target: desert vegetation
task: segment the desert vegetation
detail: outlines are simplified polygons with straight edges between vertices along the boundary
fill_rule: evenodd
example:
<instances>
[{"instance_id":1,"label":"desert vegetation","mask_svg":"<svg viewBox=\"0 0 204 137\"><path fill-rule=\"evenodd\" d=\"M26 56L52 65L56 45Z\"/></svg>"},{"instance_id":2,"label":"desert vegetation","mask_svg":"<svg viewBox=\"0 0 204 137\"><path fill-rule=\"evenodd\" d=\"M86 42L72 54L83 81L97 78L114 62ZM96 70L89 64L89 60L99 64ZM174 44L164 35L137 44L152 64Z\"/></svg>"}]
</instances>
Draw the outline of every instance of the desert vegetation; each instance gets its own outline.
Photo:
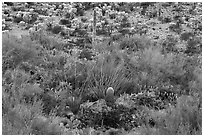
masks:
<instances>
[{"instance_id":1,"label":"desert vegetation","mask_svg":"<svg viewBox=\"0 0 204 137\"><path fill-rule=\"evenodd\" d=\"M2 135L9 135L202 135L202 130L202 7L202 3L184 2L141 2L71 2L2 2Z\"/></svg>"}]
</instances>

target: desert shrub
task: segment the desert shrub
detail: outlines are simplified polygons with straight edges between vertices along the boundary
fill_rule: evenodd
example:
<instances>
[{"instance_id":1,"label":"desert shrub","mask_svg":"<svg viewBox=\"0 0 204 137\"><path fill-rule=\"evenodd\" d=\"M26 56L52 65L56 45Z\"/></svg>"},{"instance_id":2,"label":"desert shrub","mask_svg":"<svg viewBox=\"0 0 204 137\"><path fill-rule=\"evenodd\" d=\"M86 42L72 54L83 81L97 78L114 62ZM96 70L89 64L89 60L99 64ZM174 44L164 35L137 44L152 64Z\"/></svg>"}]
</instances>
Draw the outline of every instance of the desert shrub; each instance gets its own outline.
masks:
<instances>
[{"instance_id":1,"label":"desert shrub","mask_svg":"<svg viewBox=\"0 0 204 137\"><path fill-rule=\"evenodd\" d=\"M195 70L195 66L199 66L199 58L197 57L191 57L184 55L186 54L178 53L180 54L172 53L167 53L166 55L162 55L161 48L157 47L150 47L152 48L148 48L143 51L137 52L134 54L129 56L130 61L127 65L127 66L130 70L132 73L132 78L133 76L136 89L134 88L140 92L145 92L152 86L158 88L155 91L159 100L163 102L167 101L165 104L168 102L175 104L175 102L176 98L183 94L189 94L193 88L195 90L193 87L193 83L195 84L194 80L195 80L197 76L194 76L193 71ZM197 90L197 94L201 94L199 92L198 88ZM191 87L188 87L190 83ZM143 89L147 89L147 90L143 90Z\"/></svg>"},{"instance_id":2,"label":"desert shrub","mask_svg":"<svg viewBox=\"0 0 204 137\"><path fill-rule=\"evenodd\" d=\"M202 91L201 93L202 89L202 77L201 73L202 73L200 68L198 67L197 66L193 72L195 78L196 79L189 82L190 95L194 96L195 97L198 99L199 103L198 107L201 108L202 108Z\"/></svg>"},{"instance_id":3,"label":"desert shrub","mask_svg":"<svg viewBox=\"0 0 204 137\"><path fill-rule=\"evenodd\" d=\"M38 17L38 13L34 12L36 13L29 14L31 15L31 18L27 21L29 24L33 24L36 20L37 22Z\"/></svg>"},{"instance_id":4,"label":"desert shrub","mask_svg":"<svg viewBox=\"0 0 204 137\"><path fill-rule=\"evenodd\" d=\"M169 28L170 31L175 32L179 34L180 34L182 30L181 26L179 22L177 22L175 23L170 25Z\"/></svg>"},{"instance_id":5,"label":"desert shrub","mask_svg":"<svg viewBox=\"0 0 204 137\"><path fill-rule=\"evenodd\" d=\"M143 102L146 97L147 101L149 98L147 97L151 97L150 95L148 96L146 94L136 93L130 95L126 94L121 95L116 101L115 104L120 111L120 108L124 109L125 107L128 111L129 108L129 110L126 116L126 114L121 114L124 116L123 121L124 119L123 123L127 125L126 125L129 129L132 128L140 126L144 124L147 124L147 119L145 118L147 115L147 113L146 113L149 106L146 104L140 103ZM128 123L124 123L125 121ZM148 103L151 104L151 102ZM122 123L121 126L123 125Z\"/></svg>"},{"instance_id":6,"label":"desert shrub","mask_svg":"<svg viewBox=\"0 0 204 137\"><path fill-rule=\"evenodd\" d=\"M182 53L178 54L174 53L169 53L165 55L164 56L161 52L161 48L157 47L156 47L146 49L142 52L137 52L139 53L135 56L131 57L130 62L132 67L131 70L134 71L138 84L142 85L153 86L164 87L165 85L167 86L171 86L169 85L175 86L180 85L181 90L183 89L187 90L188 89L188 85L187 83L191 81L190 76L192 79L192 73L194 68L192 64L196 65L198 61L199 60L195 57L196 58L191 58Z\"/></svg>"},{"instance_id":7,"label":"desert shrub","mask_svg":"<svg viewBox=\"0 0 204 137\"><path fill-rule=\"evenodd\" d=\"M195 102L192 97L188 96L183 96L179 98L177 103L178 103L176 107L170 107L165 110L161 110L157 111L153 110L148 110L149 115L146 117L149 121L153 121L147 126L148 125L143 125L140 127L132 129L129 134L133 134L152 135L173 135L180 134L190 135L194 134L198 135L201 134L201 111L198 111Z\"/></svg>"},{"instance_id":8,"label":"desert shrub","mask_svg":"<svg viewBox=\"0 0 204 137\"><path fill-rule=\"evenodd\" d=\"M83 10L85 9L83 9L79 7L78 6L76 16L84 16L85 11Z\"/></svg>"},{"instance_id":9,"label":"desert shrub","mask_svg":"<svg viewBox=\"0 0 204 137\"><path fill-rule=\"evenodd\" d=\"M152 45L151 41L147 38L146 38L143 36L133 35L135 36L125 37L123 39L122 38L120 43L119 41L120 49L126 49L130 51L135 51L142 50L146 48L151 47Z\"/></svg>"},{"instance_id":10,"label":"desert shrub","mask_svg":"<svg viewBox=\"0 0 204 137\"><path fill-rule=\"evenodd\" d=\"M6 69L11 68L15 68L21 64L21 63L36 60L38 59L36 49L36 44L29 39L26 39L24 36L22 40L20 40L8 33L8 36L7 34L3 35L2 52L3 50L3 62L4 66L3 73Z\"/></svg>"},{"instance_id":11,"label":"desert shrub","mask_svg":"<svg viewBox=\"0 0 204 137\"><path fill-rule=\"evenodd\" d=\"M9 30L11 30L11 25L6 23L7 24L3 24L2 27L2 31ZM5 21L9 21L11 19L5 19Z\"/></svg>"},{"instance_id":12,"label":"desert shrub","mask_svg":"<svg viewBox=\"0 0 204 137\"><path fill-rule=\"evenodd\" d=\"M56 110L57 105L59 104L57 98L56 100L55 94L51 91L50 91L46 93L45 92L40 95L40 99L42 100L43 104L43 113L47 115L49 115L55 108Z\"/></svg>"},{"instance_id":13,"label":"desert shrub","mask_svg":"<svg viewBox=\"0 0 204 137\"><path fill-rule=\"evenodd\" d=\"M88 60L92 60L93 56L93 55L92 51L87 49L83 49L81 53L80 54L79 59L84 59L84 58Z\"/></svg>"},{"instance_id":14,"label":"desert shrub","mask_svg":"<svg viewBox=\"0 0 204 137\"><path fill-rule=\"evenodd\" d=\"M20 98L26 102L24 103L33 103L37 97L38 99L40 95L43 91L39 86L40 85L35 84L31 85L33 84L24 84L23 86L19 91L21 95L22 98Z\"/></svg>"},{"instance_id":15,"label":"desert shrub","mask_svg":"<svg viewBox=\"0 0 204 137\"><path fill-rule=\"evenodd\" d=\"M68 58L67 62L64 67L66 71L65 70L65 74L66 82L71 84L73 90L75 90L75 89L83 87L83 85L84 85L87 78L87 67L89 64L89 62L88 61L84 61L84 62L77 59L73 56L73 57Z\"/></svg>"},{"instance_id":16,"label":"desert shrub","mask_svg":"<svg viewBox=\"0 0 204 137\"><path fill-rule=\"evenodd\" d=\"M68 12L64 14L64 18L70 19L70 20L74 19L75 15L72 11L72 13L68 13Z\"/></svg>"},{"instance_id":17,"label":"desert shrub","mask_svg":"<svg viewBox=\"0 0 204 137\"><path fill-rule=\"evenodd\" d=\"M147 128L143 131L141 131L145 133L143 134L153 134L149 131L153 130L154 128L156 132L157 131L155 134L169 134L173 135L180 134L200 134L202 120L201 119L201 112L198 108L198 104L194 97L190 96L182 96L178 98L176 107L173 107L171 106L165 110L161 110L157 111L153 110L150 110L149 113L148 119L152 119L154 121L154 125L150 128L152 130L148 131L150 130Z\"/></svg>"},{"instance_id":18,"label":"desert shrub","mask_svg":"<svg viewBox=\"0 0 204 137\"><path fill-rule=\"evenodd\" d=\"M31 129L32 127L32 131L31 133L35 135L58 135L63 134L63 129L61 129L59 125L60 121L59 118L51 116L49 118L42 116L38 116L34 118L32 122Z\"/></svg>"},{"instance_id":19,"label":"desert shrub","mask_svg":"<svg viewBox=\"0 0 204 137\"><path fill-rule=\"evenodd\" d=\"M5 86L5 90L4 93L9 97L4 101L5 105L5 109L10 106L10 107L14 105L19 103L32 104L37 100L41 99L43 104L43 112L47 114L49 114L50 111L54 109L57 104L56 98L51 94L46 93L45 95L44 92L44 88L43 90L40 86L40 84L34 84L28 83L30 80L30 75L21 70L15 70L10 73L11 78L10 80L14 82L13 83L10 87L8 82L9 82L9 78L7 81L6 79L4 80L5 82L3 86L4 88ZM9 75L9 71L7 71L6 75L4 76ZM8 98L10 102L6 103L6 101Z\"/></svg>"},{"instance_id":20,"label":"desert shrub","mask_svg":"<svg viewBox=\"0 0 204 137\"><path fill-rule=\"evenodd\" d=\"M41 8L37 8L33 10L40 15L48 16L49 15L47 11L48 10L42 10Z\"/></svg>"},{"instance_id":21,"label":"desert shrub","mask_svg":"<svg viewBox=\"0 0 204 137\"><path fill-rule=\"evenodd\" d=\"M80 28L76 28L71 35L79 37L85 37L83 36L87 35L87 30L85 29Z\"/></svg>"},{"instance_id":22,"label":"desert shrub","mask_svg":"<svg viewBox=\"0 0 204 137\"><path fill-rule=\"evenodd\" d=\"M71 24L71 21L67 19L61 19L59 23L61 25L66 25Z\"/></svg>"},{"instance_id":23,"label":"desert shrub","mask_svg":"<svg viewBox=\"0 0 204 137\"><path fill-rule=\"evenodd\" d=\"M129 21L127 16L123 16L122 21L120 27L123 28L130 27L131 25Z\"/></svg>"},{"instance_id":24,"label":"desert shrub","mask_svg":"<svg viewBox=\"0 0 204 137\"><path fill-rule=\"evenodd\" d=\"M19 128L13 127L11 123L9 121L6 116L1 117L3 118L2 121L2 135L18 135L16 134L21 135L26 135L30 134L30 129L27 127L22 127L22 126Z\"/></svg>"},{"instance_id":25,"label":"desert shrub","mask_svg":"<svg viewBox=\"0 0 204 137\"><path fill-rule=\"evenodd\" d=\"M9 6L13 6L15 4L12 2L4 2L4 4L7 4Z\"/></svg>"},{"instance_id":26,"label":"desert shrub","mask_svg":"<svg viewBox=\"0 0 204 137\"><path fill-rule=\"evenodd\" d=\"M23 17L18 17L14 16L13 19L14 24L15 23L19 23L19 22L23 21Z\"/></svg>"},{"instance_id":27,"label":"desert shrub","mask_svg":"<svg viewBox=\"0 0 204 137\"><path fill-rule=\"evenodd\" d=\"M106 2L111 10L124 11L118 13L124 16L117 20L116 13L110 13L109 17L120 24L110 25L111 21L107 19L101 28L97 28L97 34L108 36L111 31L117 31L108 38L99 35L96 40L96 45L91 44L91 36L87 30L88 24L82 24L82 28L72 28L71 20L78 16L86 14L85 9L89 9L94 6L103 7L105 3L69 3L77 9L77 13L57 13L57 16L64 16L64 19L59 20L59 24L53 25L51 20L47 22L47 28L39 29L38 27L29 29L30 36L23 36L15 37L8 31L3 31L2 44L3 73L2 84L2 118L3 134L21 134L50 135L69 134L73 135L84 134L88 135L99 134L156 134L154 135L177 134L202 134L202 88L201 33L202 27L201 23L202 3L112 3ZM40 9L44 3L28 3L24 6L25 3L7 3L8 8L4 4L3 15L4 20L2 29L10 29L6 21L13 21L13 23L20 23L22 21L28 23L27 29L38 19L38 13L45 15L49 15L49 9L44 10ZM31 7L34 11L29 18L21 15L11 15L12 11L25 11ZM53 7L61 12L66 5L58 3L45 3L48 7ZM136 24L130 23L129 17L136 15ZM81 17L82 23L86 23L89 17ZM137 10L136 14L125 15L135 9ZM67 30L60 25L64 25L71 29ZM97 18L100 20L104 20L106 16ZM113 88L112 92L108 92L107 88ZM102 9L102 14L105 15L106 10ZM41 16L38 21L45 21ZM187 15L181 18L180 13ZM146 18L154 19L147 22ZM143 35L144 33L149 35L149 38ZM67 37L68 30L71 35ZM170 32L170 35L162 35ZM140 35L133 35L138 32ZM144 15L137 16L138 13ZM146 32L151 30L151 34ZM129 28L135 26L135 29ZM164 37L158 37L159 34ZM78 38L72 39L73 36ZM164 34L161 30L165 30Z\"/></svg>"},{"instance_id":28,"label":"desert shrub","mask_svg":"<svg viewBox=\"0 0 204 137\"><path fill-rule=\"evenodd\" d=\"M48 50L51 49L53 49L53 44L51 44L57 41L53 41L56 39L53 39L47 35L46 34L45 32L41 32L37 31L38 32L34 32L37 34L35 38L34 36L34 40L37 40L43 47L44 48Z\"/></svg>"},{"instance_id":29,"label":"desert shrub","mask_svg":"<svg viewBox=\"0 0 204 137\"><path fill-rule=\"evenodd\" d=\"M65 63L66 65L66 60L68 57L69 56L64 53L55 49L54 49L50 52L52 53L46 56L47 64L53 65L54 65L53 68L54 70L54 68L59 70L63 70ZM47 65L48 68L49 65Z\"/></svg>"},{"instance_id":30,"label":"desert shrub","mask_svg":"<svg viewBox=\"0 0 204 137\"><path fill-rule=\"evenodd\" d=\"M94 102L86 102L84 103L80 106L81 110L79 114L79 118L81 121L82 127L87 126L87 125L92 127L92 126L96 127L101 126L107 128L121 128L127 130L140 126L146 123L146 118L145 118L147 115L146 111L142 105L140 107L138 100L140 99L131 95L125 94L118 97L111 107L106 100L102 99L99 100Z\"/></svg>"},{"instance_id":31,"label":"desert shrub","mask_svg":"<svg viewBox=\"0 0 204 137\"><path fill-rule=\"evenodd\" d=\"M112 88L116 91L115 94L118 95L124 91L120 90L119 90L122 83L131 78L126 75L123 65L123 61L117 60L117 58L107 53L108 54L101 54L96 62L97 63L90 64L88 69L87 76L88 74L87 81L87 85L89 93L96 97L94 98L100 99L105 97L105 92L108 87L114 87Z\"/></svg>"},{"instance_id":32,"label":"desert shrub","mask_svg":"<svg viewBox=\"0 0 204 137\"><path fill-rule=\"evenodd\" d=\"M194 37L193 39L189 39L187 42L187 48L185 52L187 54L192 56L192 55L196 54L200 54L202 51L202 43L200 38L198 37Z\"/></svg>"},{"instance_id":33,"label":"desert shrub","mask_svg":"<svg viewBox=\"0 0 204 137\"><path fill-rule=\"evenodd\" d=\"M168 35L165 40L164 40L162 44L164 54L166 51L167 53L172 52L177 52L176 46L175 46L179 41L179 37L174 35Z\"/></svg>"},{"instance_id":34,"label":"desert shrub","mask_svg":"<svg viewBox=\"0 0 204 137\"><path fill-rule=\"evenodd\" d=\"M186 133L194 134L193 132L200 129L202 125L201 124L201 111L198 111L197 103L196 102L193 98L194 97L188 96L182 96L178 99L176 108L170 109L170 112L167 113L167 117L168 117L166 121L167 129L168 129L167 132L169 132L171 134L178 134L178 133L180 129L181 131L180 126L184 126L186 129Z\"/></svg>"},{"instance_id":35,"label":"desert shrub","mask_svg":"<svg viewBox=\"0 0 204 137\"><path fill-rule=\"evenodd\" d=\"M160 67L166 67L168 66L168 62L170 62L172 57L170 56L165 59L164 55L162 55L159 48L149 48L147 49L146 49L142 52L137 52L139 53L132 57L130 57L130 62L129 67L130 65L130 70L134 72L134 76L137 80L137 83L141 85L145 85L149 86L158 85L159 80L162 75L163 74L159 71L158 71Z\"/></svg>"},{"instance_id":36,"label":"desert shrub","mask_svg":"<svg viewBox=\"0 0 204 137\"><path fill-rule=\"evenodd\" d=\"M55 48L55 49L59 50L63 50L64 46L68 44L61 39L59 37L50 35L49 33L44 30L38 29L40 30L34 31L31 33L30 34L31 40L35 41L37 41L35 42L40 44L40 47L42 47L46 49L47 50L51 50Z\"/></svg>"},{"instance_id":37,"label":"desert shrub","mask_svg":"<svg viewBox=\"0 0 204 137\"><path fill-rule=\"evenodd\" d=\"M188 40L192 38L193 36L194 38L194 34L191 32L185 32L181 34L180 39L183 40L187 41Z\"/></svg>"},{"instance_id":38,"label":"desert shrub","mask_svg":"<svg viewBox=\"0 0 204 137\"><path fill-rule=\"evenodd\" d=\"M102 99L99 100L94 103L95 102L88 102L81 105L80 108L81 112L80 110L80 120L84 125L81 126L87 125L92 126L101 125L105 124L103 122L104 116L102 115L104 115L110 111L111 109L111 108L107 106L106 101Z\"/></svg>"},{"instance_id":39,"label":"desert shrub","mask_svg":"<svg viewBox=\"0 0 204 137\"><path fill-rule=\"evenodd\" d=\"M120 39L122 39L125 34L123 34L119 32L117 33L112 33L110 36L110 42L109 43L116 41Z\"/></svg>"},{"instance_id":40,"label":"desert shrub","mask_svg":"<svg viewBox=\"0 0 204 137\"><path fill-rule=\"evenodd\" d=\"M58 25L55 25L52 29L52 33L57 34L62 31L62 27Z\"/></svg>"},{"instance_id":41,"label":"desert shrub","mask_svg":"<svg viewBox=\"0 0 204 137\"><path fill-rule=\"evenodd\" d=\"M104 39L103 42L97 42L93 47L94 50L96 55L100 55L98 54L103 53L101 54L105 53L114 51L118 53L122 52L119 47L119 44L118 43L114 43L115 40L111 39L113 38L107 38L109 39Z\"/></svg>"},{"instance_id":42,"label":"desert shrub","mask_svg":"<svg viewBox=\"0 0 204 137\"><path fill-rule=\"evenodd\" d=\"M178 98L176 109L177 109L177 112L180 111L179 114L180 112L181 121L183 124L188 123L189 125L189 129L190 131L196 129L194 130L199 130L201 128L202 124L201 116L201 112L198 108L198 101L195 97L191 96L185 96L185 95Z\"/></svg>"},{"instance_id":43,"label":"desert shrub","mask_svg":"<svg viewBox=\"0 0 204 137\"><path fill-rule=\"evenodd\" d=\"M5 94L5 98L3 100L3 106L5 106L5 110L9 109L8 108L20 103L20 102L24 102L23 99L24 93L26 92L22 92L25 90L23 90L27 82L29 81L30 77L28 74L21 70L16 69L14 70L7 70L4 76L3 82L3 86L2 84L4 90L3 91L4 96ZM32 94L31 92L30 94ZM10 83L11 82L13 83ZM31 98L31 95L30 96ZM34 101L34 98L33 99Z\"/></svg>"},{"instance_id":44,"label":"desert shrub","mask_svg":"<svg viewBox=\"0 0 204 137\"><path fill-rule=\"evenodd\" d=\"M15 69L13 70L7 70L4 76L5 79L4 80L5 84L4 82L5 85L10 84L12 83L10 83L12 80L13 85L12 86L20 88L22 85L23 84L27 82L28 82L28 81L30 78L29 74L28 74L24 71L19 69Z\"/></svg>"},{"instance_id":45,"label":"desert shrub","mask_svg":"<svg viewBox=\"0 0 204 137\"><path fill-rule=\"evenodd\" d=\"M9 107L9 111L8 109L7 113L3 114L4 123L3 124L3 134L9 134L7 135L16 134L31 134L32 132L31 126L33 121L32 120L38 115L42 115L42 105L40 101L36 101L38 102L35 102L31 105L17 104L16 103L14 107Z\"/></svg>"}]
</instances>

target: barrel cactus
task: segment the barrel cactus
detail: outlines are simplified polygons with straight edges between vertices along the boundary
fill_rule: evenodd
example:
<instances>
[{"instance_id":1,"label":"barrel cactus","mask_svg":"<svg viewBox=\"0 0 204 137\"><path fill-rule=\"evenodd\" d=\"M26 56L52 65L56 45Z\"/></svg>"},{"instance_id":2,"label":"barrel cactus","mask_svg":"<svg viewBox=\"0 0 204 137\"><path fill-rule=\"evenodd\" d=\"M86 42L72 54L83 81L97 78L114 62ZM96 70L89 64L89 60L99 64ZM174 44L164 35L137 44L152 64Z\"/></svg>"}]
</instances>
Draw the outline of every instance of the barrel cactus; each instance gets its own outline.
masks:
<instances>
[{"instance_id":1,"label":"barrel cactus","mask_svg":"<svg viewBox=\"0 0 204 137\"><path fill-rule=\"evenodd\" d=\"M111 87L109 87L106 92L106 94L105 99L108 104L110 104L114 103L114 99L115 101L114 96L114 89Z\"/></svg>"},{"instance_id":2,"label":"barrel cactus","mask_svg":"<svg viewBox=\"0 0 204 137\"><path fill-rule=\"evenodd\" d=\"M111 87L109 87L106 92L106 96L114 96L114 89Z\"/></svg>"}]
</instances>

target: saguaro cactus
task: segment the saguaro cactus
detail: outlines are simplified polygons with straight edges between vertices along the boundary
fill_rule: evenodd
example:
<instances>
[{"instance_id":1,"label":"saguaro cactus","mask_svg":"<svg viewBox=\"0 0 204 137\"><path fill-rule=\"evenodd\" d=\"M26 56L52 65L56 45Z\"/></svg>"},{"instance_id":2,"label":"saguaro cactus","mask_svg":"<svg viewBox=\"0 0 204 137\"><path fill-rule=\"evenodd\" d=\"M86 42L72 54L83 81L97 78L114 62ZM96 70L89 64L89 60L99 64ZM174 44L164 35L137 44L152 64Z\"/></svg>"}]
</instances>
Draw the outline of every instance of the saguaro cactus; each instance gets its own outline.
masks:
<instances>
[{"instance_id":1,"label":"saguaro cactus","mask_svg":"<svg viewBox=\"0 0 204 137\"><path fill-rule=\"evenodd\" d=\"M92 39L92 45L94 46L95 45L96 33L96 10L94 6L93 13L93 26Z\"/></svg>"}]
</instances>

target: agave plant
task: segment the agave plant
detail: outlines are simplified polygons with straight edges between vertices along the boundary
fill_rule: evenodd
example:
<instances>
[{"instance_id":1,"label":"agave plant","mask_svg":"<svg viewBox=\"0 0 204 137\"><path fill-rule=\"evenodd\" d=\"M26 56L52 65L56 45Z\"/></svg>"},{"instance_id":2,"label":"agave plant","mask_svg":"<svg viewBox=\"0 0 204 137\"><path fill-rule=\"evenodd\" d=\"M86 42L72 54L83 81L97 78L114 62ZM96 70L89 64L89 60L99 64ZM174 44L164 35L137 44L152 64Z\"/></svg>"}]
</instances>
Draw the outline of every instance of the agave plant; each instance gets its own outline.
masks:
<instances>
[{"instance_id":1,"label":"agave plant","mask_svg":"<svg viewBox=\"0 0 204 137\"><path fill-rule=\"evenodd\" d=\"M74 113L72 114L77 114L80 108L81 101L81 97L77 97L72 96L68 97L68 99L66 101L67 104L69 109Z\"/></svg>"}]
</instances>

